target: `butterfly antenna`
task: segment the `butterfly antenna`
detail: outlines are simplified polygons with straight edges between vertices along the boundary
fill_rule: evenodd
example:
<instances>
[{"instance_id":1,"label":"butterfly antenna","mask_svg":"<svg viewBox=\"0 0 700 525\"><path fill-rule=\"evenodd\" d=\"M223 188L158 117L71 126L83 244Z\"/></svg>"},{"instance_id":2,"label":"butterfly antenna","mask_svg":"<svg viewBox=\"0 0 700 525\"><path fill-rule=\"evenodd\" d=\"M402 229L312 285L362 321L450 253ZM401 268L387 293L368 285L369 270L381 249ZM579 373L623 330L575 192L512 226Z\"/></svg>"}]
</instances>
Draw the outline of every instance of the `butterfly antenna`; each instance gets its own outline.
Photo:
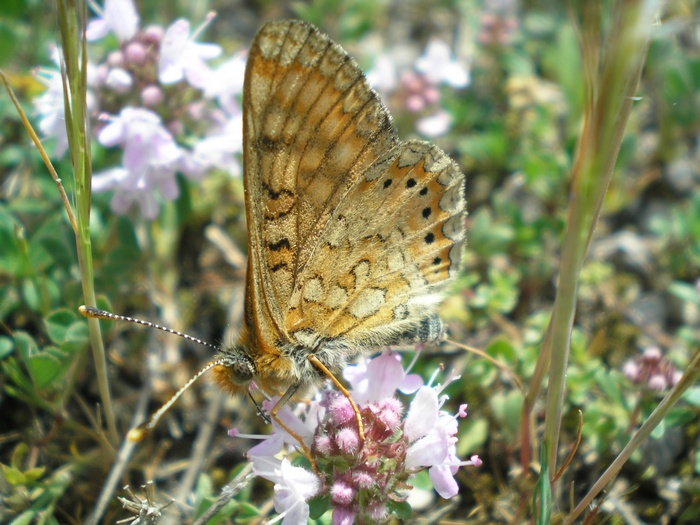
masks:
<instances>
[{"instance_id":1,"label":"butterfly antenna","mask_svg":"<svg viewBox=\"0 0 700 525\"><path fill-rule=\"evenodd\" d=\"M156 329L179 336L185 339L201 345L206 346L215 350L220 350L217 346L197 338L170 328L147 321L136 318L116 314L90 306L81 305L78 310L84 317L91 318L124 321Z\"/></svg>"},{"instance_id":2,"label":"butterfly antenna","mask_svg":"<svg viewBox=\"0 0 700 525\"><path fill-rule=\"evenodd\" d=\"M206 372L215 366L225 364L223 359L219 359L209 363L199 371L183 386L160 408L144 423L133 428L128 432L127 437L128 441L137 442L142 441L158 423L161 418L185 391L198 379ZM90 306L81 305L78 310L84 317L102 319L125 321L153 328L179 336L185 339L208 347L218 351L218 347L212 344L184 333L147 321L136 318L116 314Z\"/></svg>"},{"instance_id":3,"label":"butterfly antenna","mask_svg":"<svg viewBox=\"0 0 700 525\"><path fill-rule=\"evenodd\" d=\"M149 420L131 429L127 434L127 439L132 442L140 442L156 427L160 419L187 389L206 372L215 366L224 364L224 360L220 359L209 363L197 373L170 398L164 405L151 415Z\"/></svg>"}]
</instances>

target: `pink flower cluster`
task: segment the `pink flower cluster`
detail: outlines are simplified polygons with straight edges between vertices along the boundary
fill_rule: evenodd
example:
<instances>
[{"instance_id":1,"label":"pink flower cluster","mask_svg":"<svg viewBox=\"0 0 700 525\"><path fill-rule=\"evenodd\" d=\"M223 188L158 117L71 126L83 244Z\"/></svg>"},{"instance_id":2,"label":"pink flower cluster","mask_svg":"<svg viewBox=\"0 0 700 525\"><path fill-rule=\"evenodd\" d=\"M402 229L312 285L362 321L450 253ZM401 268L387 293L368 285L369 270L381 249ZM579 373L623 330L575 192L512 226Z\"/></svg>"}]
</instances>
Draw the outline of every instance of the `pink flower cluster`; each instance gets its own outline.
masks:
<instances>
[{"instance_id":1,"label":"pink flower cluster","mask_svg":"<svg viewBox=\"0 0 700 525\"><path fill-rule=\"evenodd\" d=\"M418 116L415 125L418 132L427 137L436 137L444 134L450 129L451 117L440 105L441 97L439 87L444 84L458 90L464 88L470 83L469 70L459 61L455 60L451 49L447 43L438 39L433 39L428 44L422 55L409 67L402 68L398 74L395 63L399 61L388 55L381 55L376 59L374 68L368 72L367 77L371 85L388 99L390 105L399 106L403 109Z\"/></svg>"},{"instance_id":2,"label":"pink flower cluster","mask_svg":"<svg viewBox=\"0 0 700 525\"><path fill-rule=\"evenodd\" d=\"M661 352L659 348L655 347L649 347L639 356L626 362L623 368L623 374L634 383L655 392L665 392L674 386L680 379L682 374Z\"/></svg>"},{"instance_id":3,"label":"pink flower cluster","mask_svg":"<svg viewBox=\"0 0 700 525\"><path fill-rule=\"evenodd\" d=\"M113 191L111 206L114 213L125 214L136 203L142 215L150 220L157 216L161 203L177 198L179 193L176 176L179 172L196 181L212 170L219 169L238 177L241 172L239 155L242 150L242 113L238 103L242 90L245 55L240 52L213 69L206 62L221 55L222 50L218 45L199 43L195 40L214 16L209 15L203 25L192 32L189 21L180 18L168 27L152 26L139 29L139 16L132 0L105 0L102 12L86 26L86 39L92 43L88 51L91 55L102 51L105 57L101 63L88 65L89 92L89 109L95 118L98 142L106 147L119 147L122 151L122 164L97 173L93 177L94 192ZM41 72L49 89L34 101L40 118L39 126L45 138L56 138L55 157L65 154L67 143L63 114L63 98L60 74L56 72ZM106 40L98 46L97 42L111 34L116 37L116 42Z\"/></svg>"},{"instance_id":4,"label":"pink flower cluster","mask_svg":"<svg viewBox=\"0 0 700 525\"><path fill-rule=\"evenodd\" d=\"M464 462L456 456L458 418L466 417L466 404L460 407L455 416L441 409L447 398L442 392L445 386L423 385L420 377L405 372L398 353L386 352L375 358L346 368L345 376L351 386L353 399L359 407L364 427L364 442L359 435L355 413L347 398L335 391L324 390L312 404L302 407L303 417L284 406L278 415L286 426L299 435L310 450L320 476L275 457L287 445L296 446L296 440L273 422L274 432L249 451L255 474L275 482L275 507L283 524L305 523L309 513L307 501L311 498L326 497L330 504L334 524L379 523L389 519L393 503L405 502L413 488L410 481L419 471L427 469L435 490L444 498L451 498L459 492L454 476L461 466L479 466L481 462L477 455ZM396 396L397 390L414 395L405 414L403 404ZM246 437L233 430L230 435ZM269 409L274 404L273 400L263 408Z\"/></svg>"}]
</instances>

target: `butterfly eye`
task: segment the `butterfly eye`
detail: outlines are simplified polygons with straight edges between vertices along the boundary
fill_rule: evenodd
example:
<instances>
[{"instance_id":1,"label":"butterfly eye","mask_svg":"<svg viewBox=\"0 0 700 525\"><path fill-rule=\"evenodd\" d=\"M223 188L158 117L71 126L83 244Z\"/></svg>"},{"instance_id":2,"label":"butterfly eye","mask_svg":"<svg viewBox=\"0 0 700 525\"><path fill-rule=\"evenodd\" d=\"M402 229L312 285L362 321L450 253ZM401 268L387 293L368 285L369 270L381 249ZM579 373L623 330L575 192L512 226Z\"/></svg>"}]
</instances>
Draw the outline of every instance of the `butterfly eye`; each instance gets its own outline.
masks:
<instances>
[{"instance_id":1,"label":"butterfly eye","mask_svg":"<svg viewBox=\"0 0 700 525\"><path fill-rule=\"evenodd\" d=\"M253 374L248 364L244 362L238 362L228 366L231 376L231 380L235 383L242 385L249 383L253 378Z\"/></svg>"},{"instance_id":2,"label":"butterfly eye","mask_svg":"<svg viewBox=\"0 0 700 525\"><path fill-rule=\"evenodd\" d=\"M225 368L228 375L228 380L232 383L239 386L245 386L255 377L255 368L251 359L241 351L238 347L226 350L222 360L221 366Z\"/></svg>"}]
</instances>

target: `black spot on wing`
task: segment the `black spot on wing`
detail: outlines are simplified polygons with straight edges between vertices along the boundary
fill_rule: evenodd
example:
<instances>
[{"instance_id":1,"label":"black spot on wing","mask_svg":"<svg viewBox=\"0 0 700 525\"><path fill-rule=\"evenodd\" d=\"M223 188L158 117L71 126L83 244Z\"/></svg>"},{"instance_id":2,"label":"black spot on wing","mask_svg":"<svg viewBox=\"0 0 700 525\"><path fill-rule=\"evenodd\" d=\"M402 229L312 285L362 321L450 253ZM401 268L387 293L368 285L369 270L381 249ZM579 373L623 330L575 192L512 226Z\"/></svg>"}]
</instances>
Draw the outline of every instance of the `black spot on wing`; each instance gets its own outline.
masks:
<instances>
[{"instance_id":1,"label":"black spot on wing","mask_svg":"<svg viewBox=\"0 0 700 525\"><path fill-rule=\"evenodd\" d=\"M267 248L271 251L280 251L284 249L291 249L290 241L286 238L284 238L279 241L275 243L269 243Z\"/></svg>"}]
</instances>

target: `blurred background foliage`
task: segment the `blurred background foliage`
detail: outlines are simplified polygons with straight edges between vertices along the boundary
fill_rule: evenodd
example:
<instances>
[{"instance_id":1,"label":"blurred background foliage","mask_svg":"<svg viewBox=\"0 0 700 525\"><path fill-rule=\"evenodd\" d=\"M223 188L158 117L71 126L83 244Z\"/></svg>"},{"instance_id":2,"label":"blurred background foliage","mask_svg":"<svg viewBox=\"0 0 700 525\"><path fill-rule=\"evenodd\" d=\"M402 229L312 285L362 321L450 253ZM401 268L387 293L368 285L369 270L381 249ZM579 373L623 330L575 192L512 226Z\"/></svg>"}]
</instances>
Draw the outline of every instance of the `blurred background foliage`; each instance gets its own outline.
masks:
<instances>
[{"instance_id":1,"label":"blurred background foliage","mask_svg":"<svg viewBox=\"0 0 700 525\"><path fill-rule=\"evenodd\" d=\"M365 0L160 2L144 0L138 4L142 22L167 24L182 15L196 23L212 9L219 15L200 40L221 44L229 55L247 46L258 27L268 19L296 16L320 26L370 70L379 54L391 49L422 52L432 36L446 40L472 77L466 88L441 87L440 105L453 117L450 130L433 140L457 160L466 174L470 218L465 266L441 309L454 341L480 348L511 372L447 344L438 351L424 354L417 367L426 379L441 362L463 375L448 391L455 406L469 402L469 417L460 424L460 455L479 453L485 466L460 472L461 500L448 511L454 522L509 522L519 506L519 422L522 394L511 374L528 383L552 308L569 195L569 175L582 116L584 86L574 8L555 1L440 0L378 1ZM568 377L562 455L575 440L579 409L583 414L583 440L555 495L555 511L567 511L570 489L575 497L596 479L659 400L659 392L630 380L623 372L625 363L656 347L671 365L681 371L700 340L700 40L697 1L669 1L655 32L627 133L582 276ZM86 327L76 308L83 303L74 240L57 192L7 96L0 96L0 412L0 521L19 523L81 523L92 510L115 453L103 434ZM217 343L241 315L246 243L242 180L214 172L199 185L179 177L181 196L150 223L135 214L118 217L109 209L109 195L93 195L92 228L96 286L101 305L120 313L149 319ZM246 399L226 399L203 381L179 402L152 438L138 448L122 483L136 487L153 479L161 504L180 490L205 419L213 417L214 435L186 491L197 495L186 515L201 514L243 460L246 442L226 437L230 427L264 431L264 425ZM596 519L624 523L697 523L700 518L699 392L693 389L608 490ZM151 409L158 406L211 356L210 350L124 323L104 323L114 405L120 431L127 431L142 388L152 388ZM51 66L49 47L56 39L54 15L41 0L4 0L0 12L0 62L28 115L36 114L30 101L44 90L32 70ZM268 511L269 486L257 482L244 493L245 504L228 506L218 522L244 523ZM403 139L417 136L415 115L390 96L387 102ZM95 170L114 162L114 152L93 144ZM107 511L106 524L129 516L114 498ZM64 158L54 162L70 195L70 163Z\"/></svg>"}]
</instances>

